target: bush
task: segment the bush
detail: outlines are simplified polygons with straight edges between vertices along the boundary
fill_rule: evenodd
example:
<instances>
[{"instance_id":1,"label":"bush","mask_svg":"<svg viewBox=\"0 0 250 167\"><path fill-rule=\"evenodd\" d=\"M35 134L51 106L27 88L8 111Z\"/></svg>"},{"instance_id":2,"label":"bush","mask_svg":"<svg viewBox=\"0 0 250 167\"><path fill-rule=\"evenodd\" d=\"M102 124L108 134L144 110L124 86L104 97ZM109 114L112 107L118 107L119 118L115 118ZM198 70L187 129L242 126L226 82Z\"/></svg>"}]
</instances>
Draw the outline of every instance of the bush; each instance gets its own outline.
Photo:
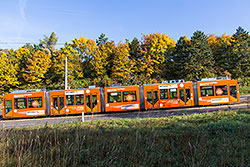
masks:
<instances>
[{"instance_id":1,"label":"bush","mask_svg":"<svg viewBox=\"0 0 250 167\"><path fill-rule=\"evenodd\" d=\"M240 94L243 95L250 94L250 86L239 86Z\"/></svg>"}]
</instances>

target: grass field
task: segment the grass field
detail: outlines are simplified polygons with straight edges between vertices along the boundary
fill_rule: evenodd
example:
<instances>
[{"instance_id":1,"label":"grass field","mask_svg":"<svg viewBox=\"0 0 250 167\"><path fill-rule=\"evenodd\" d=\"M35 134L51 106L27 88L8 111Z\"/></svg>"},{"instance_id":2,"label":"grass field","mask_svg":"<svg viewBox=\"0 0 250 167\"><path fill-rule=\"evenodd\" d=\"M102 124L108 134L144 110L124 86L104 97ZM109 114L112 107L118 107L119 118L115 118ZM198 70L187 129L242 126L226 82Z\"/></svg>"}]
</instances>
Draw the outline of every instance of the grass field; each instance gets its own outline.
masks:
<instances>
[{"instance_id":1,"label":"grass field","mask_svg":"<svg viewBox=\"0 0 250 167\"><path fill-rule=\"evenodd\" d=\"M0 165L3 166L101 166L203 166L250 166L250 114L249 110L242 110L240 111L223 111L210 113L168 117L164 118L136 119L130 119L107 121L80 122L61 125L45 126L37 128L14 129L0 130L1 139L0 148Z\"/></svg>"}]
</instances>

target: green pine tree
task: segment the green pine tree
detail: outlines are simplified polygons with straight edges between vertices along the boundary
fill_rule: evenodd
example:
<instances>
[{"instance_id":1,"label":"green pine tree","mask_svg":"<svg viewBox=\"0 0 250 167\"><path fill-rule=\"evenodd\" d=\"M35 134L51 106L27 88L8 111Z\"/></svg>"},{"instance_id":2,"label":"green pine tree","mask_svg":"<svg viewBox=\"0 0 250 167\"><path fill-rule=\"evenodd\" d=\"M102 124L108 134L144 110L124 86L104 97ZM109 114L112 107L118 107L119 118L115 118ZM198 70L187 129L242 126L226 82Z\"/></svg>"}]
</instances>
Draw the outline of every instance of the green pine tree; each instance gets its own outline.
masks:
<instances>
[{"instance_id":1,"label":"green pine tree","mask_svg":"<svg viewBox=\"0 0 250 167\"><path fill-rule=\"evenodd\" d=\"M250 40L249 33L245 31L242 27L238 27L235 34L233 34L232 39L231 46L229 54L230 58L230 72L232 73L232 77L238 79L242 79L245 81L249 82L250 72Z\"/></svg>"},{"instance_id":2,"label":"green pine tree","mask_svg":"<svg viewBox=\"0 0 250 167\"><path fill-rule=\"evenodd\" d=\"M57 38L56 35L53 31L49 37L48 38L45 34L44 37L44 39L42 40L40 40L40 47L43 48L49 49L51 53L55 52L55 47L58 40L58 36Z\"/></svg>"},{"instance_id":3,"label":"green pine tree","mask_svg":"<svg viewBox=\"0 0 250 167\"><path fill-rule=\"evenodd\" d=\"M136 61L142 57L141 49L139 41L137 38L134 38L129 44L130 52L129 50L130 58L131 59L136 60Z\"/></svg>"},{"instance_id":4,"label":"green pine tree","mask_svg":"<svg viewBox=\"0 0 250 167\"><path fill-rule=\"evenodd\" d=\"M168 63L169 68L170 66L171 71L169 71L169 79L189 79L187 78L188 74L188 67L189 59L191 52L191 41L186 38L188 37L184 36L182 37L180 37L176 45L175 50L172 57L172 62L171 59Z\"/></svg>"},{"instance_id":5,"label":"green pine tree","mask_svg":"<svg viewBox=\"0 0 250 167\"><path fill-rule=\"evenodd\" d=\"M106 45L108 41L108 38L104 36L106 35L103 33L102 32L96 41L96 43L99 47L99 45Z\"/></svg>"},{"instance_id":6,"label":"green pine tree","mask_svg":"<svg viewBox=\"0 0 250 167\"><path fill-rule=\"evenodd\" d=\"M192 80L194 80L200 78L214 77L215 75L214 64L214 60L213 56L212 51L208 43L208 41L207 36L203 33L205 32L197 31L195 32L194 32L192 37L191 38L191 47L188 56L187 60L188 60L186 69L187 71L187 79Z\"/></svg>"}]
</instances>

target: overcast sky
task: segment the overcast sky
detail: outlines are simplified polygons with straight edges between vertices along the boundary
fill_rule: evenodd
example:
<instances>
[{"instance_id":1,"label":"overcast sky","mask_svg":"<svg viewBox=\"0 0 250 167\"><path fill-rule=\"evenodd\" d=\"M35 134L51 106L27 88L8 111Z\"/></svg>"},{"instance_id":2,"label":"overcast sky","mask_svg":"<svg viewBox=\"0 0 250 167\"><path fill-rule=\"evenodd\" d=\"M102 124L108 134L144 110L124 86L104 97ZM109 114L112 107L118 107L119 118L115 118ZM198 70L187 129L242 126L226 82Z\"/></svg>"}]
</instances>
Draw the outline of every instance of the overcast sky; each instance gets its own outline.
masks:
<instances>
[{"instance_id":1,"label":"overcast sky","mask_svg":"<svg viewBox=\"0 0 250 167\"><path fill-rule=\"evenodd\" d=\"M126 38L131 40L135 37L141 39L142 35L156 32L165 33L177 41L182 36L186 35L190 38L195 30L199 30L203 31L207 34L214 34L220 37L224 32L228 35L234 34L237 27L242 26L246 31L250 31L250 0L69 0L2 0L0 3L0 49L11 48L17 49L26 43L38 43L39 39L43 39L43 34L48 36L54 31L59 38L59 44L63 44L81 36L95 40L103 32L109 39L113 40L117 43L120 41L124 42Z\"/></svg>"}]
</instances>

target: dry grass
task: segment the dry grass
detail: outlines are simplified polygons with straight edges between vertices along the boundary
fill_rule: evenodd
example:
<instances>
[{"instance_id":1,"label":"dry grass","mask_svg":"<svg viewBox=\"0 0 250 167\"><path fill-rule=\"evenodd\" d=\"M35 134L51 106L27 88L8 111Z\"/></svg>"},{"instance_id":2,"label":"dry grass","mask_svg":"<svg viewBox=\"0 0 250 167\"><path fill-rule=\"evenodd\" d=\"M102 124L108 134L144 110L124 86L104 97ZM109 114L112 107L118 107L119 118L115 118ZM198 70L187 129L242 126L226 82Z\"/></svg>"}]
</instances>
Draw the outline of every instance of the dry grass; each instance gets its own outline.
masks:
<instances>
[{"instance_id":1,"label":"dry grass","mask_svg":"<svg viewBox=\"0 0 250 167\"><path fill-rule=\"evenodd\" d=\"M98 166L250 166L250 114L247 109L242 111L223 111L219 112L162 118L104 121L80 122L63 125L44 126L39 128L12 129L0 131L1 138L0 147L0 165L3 166Z\"/></svg>"}]
</instances>

